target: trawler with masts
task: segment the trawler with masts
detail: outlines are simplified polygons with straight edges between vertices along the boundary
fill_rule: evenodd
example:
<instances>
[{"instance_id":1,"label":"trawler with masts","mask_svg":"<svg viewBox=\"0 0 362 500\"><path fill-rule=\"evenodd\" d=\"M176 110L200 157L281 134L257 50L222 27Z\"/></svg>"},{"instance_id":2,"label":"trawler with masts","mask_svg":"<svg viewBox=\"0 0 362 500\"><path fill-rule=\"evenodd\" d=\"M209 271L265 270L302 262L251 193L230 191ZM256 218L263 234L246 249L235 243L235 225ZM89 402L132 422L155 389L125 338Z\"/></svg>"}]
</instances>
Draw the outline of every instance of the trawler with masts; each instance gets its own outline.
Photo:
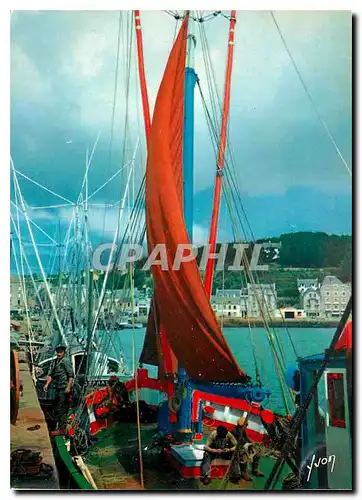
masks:
<instances>
[{"instance_id":1,"label":"trawler with masts","mask_svg":"<svg viewBox=\"0 0 362 500\"><path fill-rule=\"evenodd\" d=\"M78 487L86 489L161 489L169 489L177 473L185 480L184 488L203 489L192 481L200 476L200 466L205 438L210 429L222 424L231 430L242 416L248 419L247 436L264 449L284 454L286 471L299 479L296 456L278 448L278 441L272 431L282 423L295 431L294 415L298 415L294 398L295 387L287 386L282 348L276 334L270 326L263 296L256 293L265 328L265 332L286 408L284 416L273 412L268 405L271 392L261 381L257 367L255 381L239 366L223 334L210 304L215 260L209 257L204 278L200 273L195 260L182 254L178 268L174 265L178 251L192 248L193 216L194 122L194 91L199 88L211 137L215 144L216 170L209 243L211 254L215 252L222 187L230 210L234 209L233 227L236 241L242 243L245 239L240 234L242 211L235 193L234 165L227 138L236 17L235 9L228 14L218 11L204 15L190 11L173 15L181 24L171 50L159 89L151 122L143 54L140 11L132 13L136 33L139 76L147 144L147 164L146 173L118 250L110 253L109 264L116 260L123 244L142 243L147 232L148 255L157 252L161 244L165 248L166 268L151 266L154 294L142 353L132 376L113 374L111 378L99 372L99 362L87 363L80 401L70 415L65 435L56 437L55 442L61 457ZM210 97L217 95L203 23L208 20L226 18L228 23L226 75L220 125L206 103L194 64L196 29L198 25L209 78ZM89 301L85 345L80 360L95 353L95 334L102 310L104 291L102 287L96 314ZM213 477L220 479L217 488L243 488L259 490L265 486L265 480L257 479L249 486L242 482L236 486L228 482L229 463L217 463L212 471ZM244 279L257 288L257 279L243 253ZM275 461L272 453L265 452L263 463L265 472L272 471ZM128 281L131 293L134 289L134 267L131 262L128 267ZM143 364L157 366L157 376L151 376ZM160 450L165 461L161 467L153 450ZM92 298L93 274L88 281L88 300ZM147 216L143 223L141 212L144 207ZM105 279L114 272L109 265ZM174 472L165 472L165 462ZM95 434L97 438L96 446L91 440ZM274 487L282 488L280 480ZM304 396L308 387L303 385Z\"/></svg>"}]
</instances>

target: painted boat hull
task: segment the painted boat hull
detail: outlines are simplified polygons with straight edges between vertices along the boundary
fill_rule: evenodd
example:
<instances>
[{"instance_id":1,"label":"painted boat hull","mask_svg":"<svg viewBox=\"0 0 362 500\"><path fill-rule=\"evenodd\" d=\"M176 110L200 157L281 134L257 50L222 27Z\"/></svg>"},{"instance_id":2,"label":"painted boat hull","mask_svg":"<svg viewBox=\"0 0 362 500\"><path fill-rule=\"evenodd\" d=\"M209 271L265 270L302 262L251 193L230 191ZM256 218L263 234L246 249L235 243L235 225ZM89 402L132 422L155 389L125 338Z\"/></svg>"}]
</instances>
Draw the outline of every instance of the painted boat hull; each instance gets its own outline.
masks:
<instances>
[{"instance_id":1,"label":"painted boat hull","mask_svg":"<svg viewBox=\"0 0 362 500\"><path fill-rule=\"evenodd\" d=\"M270 439L260 417L262 406L258 403L250 403L245 400L213 394L195 389L192 393L192 422L195 432L195 440L200 438L202 426L214 428L222 424L230 430L234 428L240 418L248 416L249 423L247 430L248 437L254 442L262 443L266 446L270 444ZM178 413L172 408L172 398L174 394L174 384L168 381L164 382L148 377L148 371L144 369L139 369L137 380L139 399L144 401L152 408L157 409L161 403L168 404L170 422L176 422ZM103 388L96 391L87 397L87 408L90 424L91 433L95 434L115 421L112 416L105 408L104 414L99 409L99 404L107 395L107 389ZM134 378L125 383L131 402L136 400L136 382Z\"/></svg>"}]
</instances>

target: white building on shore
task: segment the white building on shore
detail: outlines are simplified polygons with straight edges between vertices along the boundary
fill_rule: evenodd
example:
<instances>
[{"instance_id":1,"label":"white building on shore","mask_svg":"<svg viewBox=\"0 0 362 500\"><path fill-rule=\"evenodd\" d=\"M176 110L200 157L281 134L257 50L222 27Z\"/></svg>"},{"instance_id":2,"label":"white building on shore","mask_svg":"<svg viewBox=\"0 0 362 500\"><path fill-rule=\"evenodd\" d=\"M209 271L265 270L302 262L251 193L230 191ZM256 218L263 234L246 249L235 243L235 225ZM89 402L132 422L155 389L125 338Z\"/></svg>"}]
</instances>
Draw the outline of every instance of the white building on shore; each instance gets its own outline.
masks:
<instances>
[{"instance_id":1,"label":"white building on shore","mask_svg":"<svg viewBox=\"0 0 362 500\"><path fill-rule=\"evenodd\" d=\"M306 318L318 318L322 315L321 300L321 294L320 289L311 287L304 290L301 294L300 300L302 309L304 309Z\"/></svg>"},{"instance_id":2,"label":"white building on shore","mask_svg":"<svg viewBox=\"0 0 362 500\"><path fill-rule=\"evenodd\" d=\"M219 317L232 317L245 318L247 315L247 289L243 288L244 289L217 289L216 295L212 297L211 303L216 316Z\"/></svg>"},{"instance_id":3,"label":"white building on shore","mask_svg":"<svg viewBox=\"0 0 362 500\"><path fill-rule=\"evenodd\" d=\"M326 276L321 284L314 280L297 280L297 285L300 292L300 307L304 310L306 318L315 319L332 319L341 317L344 311L351 294L351 283L344 283L335 276Z\"/></svg>"},{"instance_id":4,"label":"white building on shore","mask_svg":"<svg viewBox=\"0 0 362 500\"><path fill-rule=\"evenodd\" d=\"M261 317L262 310L266 316L274 318L276 314L277 306L277 294L276 287L275 283L269 283L265 284L247 284L248 296L248 317L257 318Z\"/></svg>"},{"instance_id":5,"label":"white building on shore","mask_svg":"<svg viewBox=\"0 0 362 500\"><path fill-rule=\"evenodd\" d=\"M327 319L341 317L346 307L351 294L351 283L344 283L334 276L326 276L323 281L320 289L321 297L321 311L323 316Z\"/></svg>"},{"instance_id":6,"label":"white building on shore","mask_svg":"<svg viewBox=\"0 0 362 500\"><path fill-rule=\"evenodd\" d=\"M248 284L246 288L236 289L218 289L215 296L212 297L211 302L214 311L217 317L254 318L261 318L261 307L267 316L275 317L277 305L277 293L275 283L272 284L258 284L254 285Z\"/></svg>"}]
</instances>

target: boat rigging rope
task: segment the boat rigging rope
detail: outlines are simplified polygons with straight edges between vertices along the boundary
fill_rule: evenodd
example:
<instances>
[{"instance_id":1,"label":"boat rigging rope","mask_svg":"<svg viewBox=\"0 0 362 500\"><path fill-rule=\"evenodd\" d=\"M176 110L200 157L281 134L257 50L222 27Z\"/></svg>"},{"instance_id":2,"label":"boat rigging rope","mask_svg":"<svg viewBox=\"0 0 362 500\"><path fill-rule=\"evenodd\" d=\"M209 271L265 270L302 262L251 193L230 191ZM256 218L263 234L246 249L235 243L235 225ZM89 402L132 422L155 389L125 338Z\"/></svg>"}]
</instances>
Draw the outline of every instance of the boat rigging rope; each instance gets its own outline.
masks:
<instances>
[{"instance_id":1,"label":"boat rigging rope","mask_svg":"<svg viewBox=\"0 0 362 500\"><path fill-rule=\"evenodd\" d=\"M196 22L200 23L200 24L211 20L216 18L217 16L221 15L226 18L231 19L225 15L220 11L214 11L211 13L204 16L200 14L197 16L192 15L192 10L189 15L189 18ZM176 11L176 12L168 10L163 11L172 17L173 17L177 20L175 21L183 20L185 16L180 14Z\"/></svg>"},{"instance_id":2,"label":"boat rigging rope","mask_svg":"<svg viewBox=\"0 0 362 500\"><path fill-rule=\"evenodd\" d=\"M23 248L20 249L23 254L24 260L27 267L28 273L31 278L34 289L39 303L45 319L46 325L50 333L51 330L49 320L45 312L44 305L39 293L39 289L36 284L34 277L33 272L29 263L25 252ZM12 237L11 240L11 245L13 249L13 254L17 272L19 275L17 261L15 244ZM19 242L19 235L14 220L10 212L10 217L14 230Z\"/></svg>"},{"instance_id":3,"label":"boat rigging rope","mask_svg":"<svg viewBox=\"0 0 362 500\"><path fill-rule=\"evenodd\" d=\"M291 53L288 46L284 36L276 19L273 11L270 11L271 16L279 34L285 49L290 59L300 81L311 105L316 114L317 117L325 131L329 139L336 151L347 171L352 176L351 170L343 156L332 135L325 121L321 115L313 99L301 74Z\"/></svg>"},{"instance_id":4,"label":"boat rigging rope","mask_svg":"<svg viewBox=\"0 0 362 500\"><path fill-rule=\"evenodd\" d=\"M20 171L14 168L15 173L20 176L44 190L48 192L54 196L67 202L67 204L72 205L74 206L74 202L56 193L45 186L29 177Z\"/></svg>"},{"instance_id":5,"label":"boat rigging rope","mask_svg":"<svg viewBox=\"0 0 362 500\"><path fill-rule=\"evenodd\" d=\"M115 262L118 262L125 243L131 238L141 243L143 242L145 233L145 222L142 223L142 211L145 183L145 176L143 176L140 188L137 195L135 203L118 248L115 253ZM111 301L114 302L115 298L115 294L118 289L119 281L121 277L119 271L117 274L117 266L114 266L110 272L108 278L112 276L112 292ZM95 390L100 385L101 381L96 378L101 375L102 370L102 366L95 366L95 371L93 371L92 376L97 379L92 384L92 388ZM85 399L83 402L77 409L77 419L79 420L85 407ZM108 344L102 344L103 352L107 354L112 337L110 333L108 339ZM85 387L83 391L83 398L87 388ZM116 317L114 320L113 328L115 325ZM127 284L125 280L124 287L125 288ZM99 307L103 307L101 303ZM97 322L97 316L95 320ZM128 277L128 272L126 276Z\"/></svg>"},{"instance_id":6,"label":"boat rigging rope","mask_svg":"<svg viewBox=\"0 0 362 500\"><path fill-rule=\"evenodd\" d=\"M141 431L139 400L138 375L138 372L136 368L135 369L134 376L135 382L136 404L137 423L138 445L140 468L140 477L141 489L144 490L143 460L142 450ZM133 345L133 362L135 368L137 365L136 352L135 327L135 318L134 313L135 309L134 296L134 285L133 266L131 262L129 266L130 287L132 308L132 329L133 339L132 337Z\"/></svg>"},{"instance_id":7,"label":"boat rigging rope","mask_svg":"<svg viewBox=\"0 0 362 500\"><path fill-rule=\"evenodd\" d=\"M221 114L221 102L216 83L215 71L210 57L208 43L205 28L200 25L200 35L202 44L207 81L210 96L213 115L213 121L207 108L206 102L202 94L200 83L198 82L200 92L206 115L210 122L209 127L209 132L215 143L215 151L217 151L218 138L216 130L220 127L218 116ZM255 244L255 237L251 228L241 197L237 184L237 178L235 166L235 161L232 148L231 148L229 136L227 138L227 146L225 162L225 181L230 184L230 193L234 203L230 205L229 211L232 218L231 209L234 206L243 232L246 240L251 241ZM282 320L290 343L294 352L296 359L298 355L293 339L283 317ZM243 225L243 216L250 233L249 237ZM273 295L275 300L277 300L274 290L272 290ZM278 337L274 331L278 344L279 342ZM269 321L271 321L271 317L268 310ZM240 206L242 214L238 211ZM281 344L279 345L282 352ZM230 163L228 158L230 156Z\"/></svg>"},{"instance_id":8,"label":"boat rigging rope","mask_svg":"<svg viewBox=\"0 0 362 500\"><path fill-rule=\"evenodd\" d=\"M66 338L65 339L63 328L60 322L59 317L57 313L49 287L47 278L42 264L37 246L35 242L34 236L31 228L30 221L29 217L27 213L25 204L17 177L17 175L13 161L12 157L10 157L10 161L12 169L13 174L14 184L19 195L20 203L25 219L27 227L34 251L37 261L43 280L47 294L49 298L50 303L57 325L60 334L66 346L68 345Z\"/></svg>"},{"instance_id":9,"label":"boat rigging rope","mask_svg":"<svg viewBox=\"0 0 362 500\"><path fill-rule=\"evenodd\" d=\"M216 83L215 73L209 53L208 43L204 27L200 25L200 36L202 44L207 81L210 97L213 116L213 121L208 110L206 102L201 90L200 81L198 84L205 112L207 116L210 136L215 141L214 149L216 155L218 139L216 130L219 128L219 121L218 117L221 111L221 103L219 94ZM237 184L236 177L235 161L230 143L229 136L227 139L228 146L226 154L230 159L230 163L228 158L225 159L225 180L230 186L230 193L234 203L230 203L229 209L230 215L233 221L231 209L234 206L243 232L246 240L251 241L255 244L255 237L251 228L241 197ZM284 318L282 318L283 323L290 343L294 352L296 359L298 356L296 347ZM249 237L243 225L243 216L250 233ZM275 331L274 332L283 357L282 348L279 339ZM275 300L277 300L274 289L271 290ZM270 321L272 320L269 310L266 310ZM239 205L243 214L239 212ZM215 108L218 104L218 109ZM230 170L230 165L233 171ZM237 228L237 223L234 224ZM261 273L264 275L264 271Z\"/></svg>"},{"instance_id":10,"label":"boat rigging rope","mask_svg":"<svg viewBox=\"0 0 362 500\"><path fill-rule=\"evenodd\" d=\"M324 358L317 372L304 402L299 408L294 416L288 436L282 449L280 458L276 462L266 483L264 490L269 490L275 477L280 474L283 465L290 452L293 447L294 441L302 421L305 416L309 406L318 389L318 384L327 366L332 355L334 354L337 343L347 322L352 309L352 294L336 330L329 347L325 352Z\"/></svg>"},{"instance_id":11,"label":"boat rigging rope","mask_svg":"<svg viewBox=\"0 0 362 500\"><path fill-rule=\"evenodd\" d=\"M255 278L251 272L249 264L244 253L243 258L243 262L249 279L253 285L256 297L262 317L268 340L270 344L277 372L285 408L289 414L289 407L285 393L283 370L285 373L285 364L283 350L279 340L278 335L271 333L269 324L265 316L262 302L265 300L262 294L260 299L258 291L256 288ZM213 80L214 85L208 83L209 87L209 91L211 95L216 95L216 99L211 99L214 104L213 113L215 118L217 114L215 102L216 100L219 104L220 109L220 100L217 92L215 80L213 73L211 61L207 63L208 56L207 41L204 41L204 56L205 66L210 66L206 71L208 80ZM201 90L201 86L199 80L197 82L200 92L206 115L210 135L213 140L214 150L216 155L218 138L216 130L217 124L212 120L203 95ZM229 199L225 186L223 190L231 218L234 232L237 231L237 225L233 216L233 205ZM277 350L274 345L274 339L280 352L281 360L277 354ZM271 319L270 312L266 306L266 313L269 317L269 322ZM293 346L295 352L296 352L294 344L289 333L289 338ZM239 216L240 222L243 228L241 216ZM294 401L291 397L292 404L294 405ZM289 387L285 391L290 392ZM203 32L202 28L200 25L200 31ZM212 88L216 89L214 92Z\"/></svg>"},{"instance_id":12,"label":"boat rigging rope","mask_svg":"<svg viewBox=\"0 0 362 500\"><path fill-rule=\"evenodd\" d=\"M252 349L255 373L255 378L257 385L262 386L262 382L261 380L260 373L257 360L255 344L254 341L249 318L248 319L248 326L250 341Z\"/></svg>"},{"instance_id":13,"label":"boat rigging rope","mask_svg":"<svg viewBox=\"0 0 362 500\"><path fill-rule=\"evenodd\" d=\"M20 252L20 256L21 272L20 271L18 261L16 254L15 244L12 237L11 242L11 246L13 249L13 255L15 263L17 275L20 277L20 288L25 308L27 323L27 331L26 336L29 340L29 349L31 364L31 369L33 379L34 377L34 359L33 357L34 351L32 343L34 340L32 327L30 318L27 298L25 277L23 261L23 256L24 252L23 245L21 241L20 228L20 224L19 217L17 217L17 229L14 220L10 212L11 219L13 223L15 232L18 236L18 243Z\"/></svg>"},{"instance_id":14,"label":"boat rigging rope","mask_svg":"<svg viewBox=\"0 0 362 500\"><path fill-rule=\"evenodd\" d=\"M225 181L230 184L230 192L237 215L246 240L251 241L255 244L256 240L249 222L241 197L237 181L236 166L233 150L230 144L230 140L228 135L227 142L227 146L225 162ZM205 111L209 116L210 123L213 130L216 152L218 140L216 131L219 127L219 121L218 117L221 112L221 102L216 83L215 71L209 53L208 41L204 27L200 25L200 35L206 71L207 82L210 96L213 116L213 120L211 120L210 113L208 112L206 102L202 94L200 84L199 88ZM297 350L286 322L281 314L283 325L296 358L298 358ZM243 217L250 234L248 236L243 225ZM278 300L273 289L272 292L275 300ZM272 316L268 313L270 322ZM264 270L262 272L263 278L265 275ZM240 206L242 214L238 211ZM274 331L278 342L278 337Z\"/></svg>"},{"instance_id":15,"label":"boat rigging rope","mask_svg":"<svg viewBox=\"0 0 362 500\"><path fill-rule=\"evenodd\" d=\"M115 113L117 100L118 80L119 69L120 49L121 42L122 22L122 10L119 13L118 27L117 36L117 46L116 59L114 81L113 100L112 105L111 128L110 135L108 155L108 177L110 177L111 164L112 160L112 150L114 133L115 117ZM106 211L104 210L102 239L104 238L105 226Z\"/></svg>"},{"instance_id":16,"label":"boat rigging rope","mask_svg":"<svg viewBox=\"0 0 362 500\"><path fill-rule=\"evenodd\" d=\"M234 232L236 230L237 226L235 217L233 217L234 212L232 203L226 198L226 199L229 209L229 211L231 218ZM248 263L245 259L245 255L244 253L245 266L246 268L249 272L249 278L255 286L255 282L254 278L251 273ZM209 122L209 130L216 140L216 132L214 127ZM198 84L200 91L203 103L206 107L205 99L204 101L199 81ZM207 117L208 117L210 121L210 114L206 108ZM224 191L226 197L227 197L228 193ZM282 358L284 358L282 351L281 354ZM242 225L242 221L240 221L241 223ZM279 347L281 348L280 344ZM262 306L261 309L263 309Z\"/></svg>"}]
</instances>

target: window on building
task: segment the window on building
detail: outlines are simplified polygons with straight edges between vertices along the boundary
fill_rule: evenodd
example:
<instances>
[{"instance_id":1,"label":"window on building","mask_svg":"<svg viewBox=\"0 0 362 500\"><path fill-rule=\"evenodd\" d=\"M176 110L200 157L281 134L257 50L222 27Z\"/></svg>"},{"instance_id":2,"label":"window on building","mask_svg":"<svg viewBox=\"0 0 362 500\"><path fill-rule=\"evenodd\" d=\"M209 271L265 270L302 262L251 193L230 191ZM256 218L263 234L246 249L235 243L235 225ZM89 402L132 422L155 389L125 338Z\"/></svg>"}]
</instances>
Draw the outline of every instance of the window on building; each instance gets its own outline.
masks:
<instances>
[{"instance_id":1,"label":"window on building","mask_svg":"<svg viewBox=\"0 0 362 500\"><path fill-rule=\"evenodd\" d=\"M326 295L329 296L330 294L330 292L328 291L326 291Z\"/></svg>"}]
</instances>

